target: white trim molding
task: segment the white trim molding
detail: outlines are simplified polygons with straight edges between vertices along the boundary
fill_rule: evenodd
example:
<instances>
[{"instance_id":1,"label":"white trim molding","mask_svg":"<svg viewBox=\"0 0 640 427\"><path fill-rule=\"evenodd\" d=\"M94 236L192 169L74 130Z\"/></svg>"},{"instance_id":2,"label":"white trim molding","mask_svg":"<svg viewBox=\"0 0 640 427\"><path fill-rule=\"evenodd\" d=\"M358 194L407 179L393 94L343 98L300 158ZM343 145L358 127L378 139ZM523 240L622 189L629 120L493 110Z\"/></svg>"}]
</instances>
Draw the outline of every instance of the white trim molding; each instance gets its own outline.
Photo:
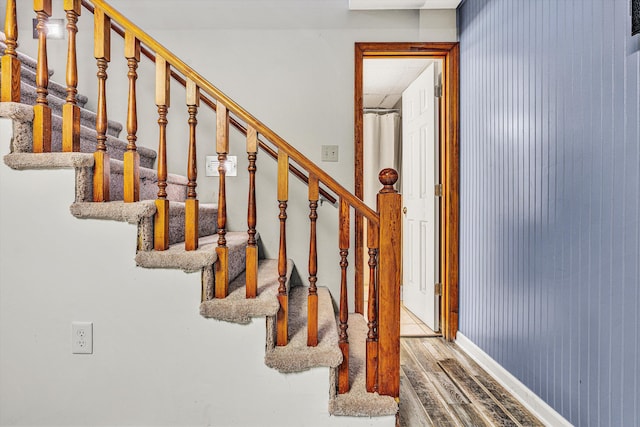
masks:
<instances>
[{"instance_id":1,"label":"white trim molding","mask_svg":"<svg viewBox=\"0 0 640 427\"><path fill-rule=\"evenodd\" d=\"M349 10L388 10L411 9L415 10L420 9L456 9L461 2L461 0L349 0Z\"/></svg>"},{"instance_id":2,"label":"white trim molding","mask_svg":"<svg viewBox=\"0 0 640 427\"><path fill-rule=\"evenodd\" d=\"M573 425L520 381L463 334L461 332L457 332L456 344L479 365L509 392L513 395L531 412L547 426L560 427L571 427Z\"/></svg>"}]
</instances>

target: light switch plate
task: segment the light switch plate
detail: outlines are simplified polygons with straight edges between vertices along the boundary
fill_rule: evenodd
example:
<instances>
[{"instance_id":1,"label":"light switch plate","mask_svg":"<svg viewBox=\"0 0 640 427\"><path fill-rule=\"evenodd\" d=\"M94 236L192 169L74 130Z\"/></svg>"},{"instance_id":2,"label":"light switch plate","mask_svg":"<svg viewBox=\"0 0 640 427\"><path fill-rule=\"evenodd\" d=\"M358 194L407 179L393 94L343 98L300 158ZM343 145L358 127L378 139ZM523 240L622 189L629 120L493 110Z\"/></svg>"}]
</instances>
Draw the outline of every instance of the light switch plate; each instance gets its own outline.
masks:
<instances>
[{"instance_id":1,"label":"light switch plate","mask_svg":"<svg viewBox=\"0 0 640 427\"><path fill-rule=\"evenodd\" d=\"M321 148L321 160L325 162L338 162L338 158L339 146L335 145L322 145Z\"/></svg>"},{"instance_id":2,"label":"light switch plate","mask_svg":"<svg viewBox=\"0 0 640 427\"><path fill-rule=\"evenodd\" d=\"M219 164L218 157L216 156L206 156L205 169L205 176L219 176L218 168ZM225 165L226 171L225 176L229 177L232 176L237 176L237 156L228 156Z\"/></svg>"}]
</instances>

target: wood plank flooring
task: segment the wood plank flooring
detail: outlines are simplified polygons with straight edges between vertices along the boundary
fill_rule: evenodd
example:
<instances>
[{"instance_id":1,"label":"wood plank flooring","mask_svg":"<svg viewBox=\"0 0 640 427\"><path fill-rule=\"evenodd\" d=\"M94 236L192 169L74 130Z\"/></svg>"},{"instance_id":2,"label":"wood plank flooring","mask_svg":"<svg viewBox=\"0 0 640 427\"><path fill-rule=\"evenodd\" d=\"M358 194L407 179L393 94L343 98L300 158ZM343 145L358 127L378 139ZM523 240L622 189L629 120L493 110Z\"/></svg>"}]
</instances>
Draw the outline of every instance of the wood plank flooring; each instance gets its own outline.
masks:
<instances>
[{"instance_id":1,"label":"wood plank flooring","mask_svg":"<svg viewBox=\"0 0 640 427\"><path fill-rule=\"evenodd\" d=\"M454 344L437 337L421 338L401 338L401 391L399 422L401 427L447 426L544 426L535 417L500 385Z\"/></svg>"}]
</instances>

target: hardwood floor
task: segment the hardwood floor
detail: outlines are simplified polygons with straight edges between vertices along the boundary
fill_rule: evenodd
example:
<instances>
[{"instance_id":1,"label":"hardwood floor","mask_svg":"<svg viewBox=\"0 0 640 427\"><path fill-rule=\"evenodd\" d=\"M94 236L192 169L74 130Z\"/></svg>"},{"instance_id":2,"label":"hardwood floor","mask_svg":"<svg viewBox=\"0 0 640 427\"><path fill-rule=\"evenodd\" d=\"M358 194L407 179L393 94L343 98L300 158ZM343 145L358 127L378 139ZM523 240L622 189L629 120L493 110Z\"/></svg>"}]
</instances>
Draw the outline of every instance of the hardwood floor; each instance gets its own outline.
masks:
<instances>
[{"instance_id":1,"label":"hardwood floor","mask_svg":"<svg viewBox=\"0 0 640 427\"><path fill-rule=\"evenodd\" d=\"M421 338L401 338L401 393L399 421L401 427L444 426L544 426L538 420L501 386L455 345L437 337Z\"/></svg>"}]
</instances>

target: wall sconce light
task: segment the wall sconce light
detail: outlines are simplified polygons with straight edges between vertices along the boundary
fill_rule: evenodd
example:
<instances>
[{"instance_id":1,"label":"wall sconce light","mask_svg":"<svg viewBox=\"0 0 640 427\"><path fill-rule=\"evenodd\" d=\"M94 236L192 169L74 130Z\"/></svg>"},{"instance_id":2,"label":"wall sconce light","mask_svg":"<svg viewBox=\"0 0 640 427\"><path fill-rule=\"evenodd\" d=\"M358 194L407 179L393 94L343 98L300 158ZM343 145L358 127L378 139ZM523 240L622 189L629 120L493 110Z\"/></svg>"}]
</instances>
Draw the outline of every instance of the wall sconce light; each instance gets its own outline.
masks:
<instances>
[{"instance_id":1,"label":"wall sconce light","mask_svg":"<svg viewBox=\"0 0 640 427\"><path fill-rule=\"evenodd\" d=\"M47 31L47 39L64 39L65 31L65 24L63 19L49 19L46 25ZM38 38L37 23L37 19L34 18L32 21L33 25L33 38L36 39Z\"/></svg>"},{"instance_id":2,"label":"wall sconce light","mask_svg":"<svg viewBox=\"0 0 640 427\"><path fill-rule=\"evenodd\" d=\"M640 0L631 0L631 5L632 27L632 35L640 34Z\"/></svg>"}]
</instances>

